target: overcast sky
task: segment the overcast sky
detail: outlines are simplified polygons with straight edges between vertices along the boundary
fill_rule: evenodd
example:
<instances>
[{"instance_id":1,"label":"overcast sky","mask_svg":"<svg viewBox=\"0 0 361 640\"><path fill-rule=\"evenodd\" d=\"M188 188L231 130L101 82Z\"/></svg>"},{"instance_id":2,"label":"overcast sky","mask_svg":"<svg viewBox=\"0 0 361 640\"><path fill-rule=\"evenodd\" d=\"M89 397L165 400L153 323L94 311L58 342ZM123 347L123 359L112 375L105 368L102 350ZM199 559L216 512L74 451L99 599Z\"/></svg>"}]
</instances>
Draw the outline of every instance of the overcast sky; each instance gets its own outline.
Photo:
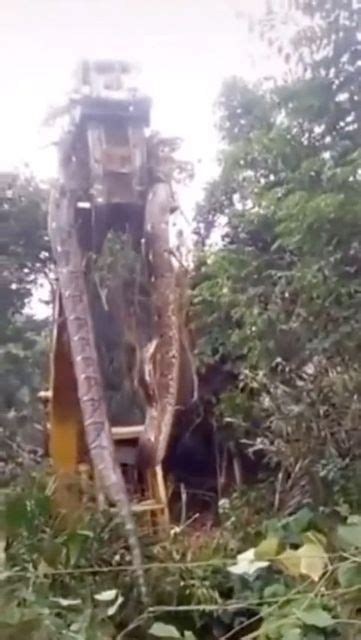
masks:
<instances>
[{"instance_id":1,"label":"overcast sky","mask_svg":"<svg viewBox=\"0 0 361 640\"><path fill-rule=\"evenodd\" d=\"M50 133L42 130L41 124L48 107L62 102L75 65L80 58L110 57L134 60L143 70L142 83L153 99L153 127L165 133L183 137L185 141L183 155L196 163L197 179L188 196L186 208L190 208L212 170L217 140L214 125L213 103L223 79L234 72L250 79L269 71L263 54L248 32L246 22L238 13L243 10L253 13L262 10L263 0L127 0L3 0L0 4L0 38L2 54L0 60L1 95L0 146L0 170L6 170L27 161L37 173L44 176L54 173L53 153L43 146L51 140Z\"/></svg>"}]
</instances>

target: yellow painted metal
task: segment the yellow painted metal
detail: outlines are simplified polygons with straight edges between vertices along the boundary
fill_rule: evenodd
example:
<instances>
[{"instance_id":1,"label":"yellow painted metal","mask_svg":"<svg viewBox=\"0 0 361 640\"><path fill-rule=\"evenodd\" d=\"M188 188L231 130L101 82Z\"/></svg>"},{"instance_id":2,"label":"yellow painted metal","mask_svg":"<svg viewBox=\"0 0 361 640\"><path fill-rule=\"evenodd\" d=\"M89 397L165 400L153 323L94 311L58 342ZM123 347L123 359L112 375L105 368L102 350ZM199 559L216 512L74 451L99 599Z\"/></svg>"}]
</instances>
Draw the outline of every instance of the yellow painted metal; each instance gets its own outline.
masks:
<instances>
[{"instance_id":1,"label":"yellow painted metal","mask_svg":"<svg viewBox=\"0 0 361 640\"><path fill-rule=\"evenodd\" d=\"M56 507L69 513L78 508L81 501L81 493L77 476L78 464L82 459L82 420L77 391L77 386L71 358L65 321L62 311L59 293L55 305L54 320L53 341L51 359L51 366L49 420L49 437L48 450L57 479L55 497Z\"/></svg>"},{"instance_id":2,"label":"yellow painted metal","mask_svg":"<svg viewBox=\"0 0 361 640\"><path fill-rule=\"evenodd\" d=\"M76 380L73 367L65 319L62 311L60 295L58 294L55 306L51 369L50 389L44 396L49 402L49 436L48 449L56 477L56 488L54 498L54 508L64 513L66 526L73 526L81 515L81 507L91 475L91 471L84 439L84 432ZM132 507L147 529L153 529L159 533L167 531L169 526L168 504L162 469L160 465L144 474L146 501ZM144 430L144 425L112 427L114 441L121 441L119 452L121 455L127 442L136 455L139 437ZM136 460L126 463L133 466Z\"/></svg>"},{"instance_id":3,"label":"yellow painted metal","mask_svg":"<svg viewBox=\"0 0 361 640\"><path fill-rule=\"evenodd\" d=\"M50 407L50 415L49 452L56 472L76 472L79 457L79 444L82 426L82 420L77 391L77 386L72 363L67 334L65 320L62 314L60 296L58 295L55 311L55 316L51 370L51 381L50 390L51 394Z\"/></svg>"},{"instance_id":4,"label":"yellow painted metal","mask_svg":"<svg viewBox=\"0 0 361 640\"><path fill-rule=\"evenodd\" d=\"M147 478L148 492L154 502L154 506L149 508L151 519L151 528L155 527L155 531L159 534L169 533L169 520L168 501L166 488L162 466L158 465L154 468L150 469L147 473Z\"/></svg>"}]
</instances>

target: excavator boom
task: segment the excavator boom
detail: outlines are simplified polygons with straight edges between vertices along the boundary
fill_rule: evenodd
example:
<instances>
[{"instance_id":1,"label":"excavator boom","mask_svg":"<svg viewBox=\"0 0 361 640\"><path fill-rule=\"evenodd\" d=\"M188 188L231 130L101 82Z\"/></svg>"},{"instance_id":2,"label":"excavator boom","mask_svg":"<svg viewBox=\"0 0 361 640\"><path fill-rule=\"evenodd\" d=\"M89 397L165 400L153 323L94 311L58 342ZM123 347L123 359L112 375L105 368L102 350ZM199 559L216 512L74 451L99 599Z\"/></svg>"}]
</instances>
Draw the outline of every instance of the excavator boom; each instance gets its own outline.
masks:
<instances>
[{"instance_id":1,"label":"excavator boom","mask_svg":"<svg viewBox=\"0 0 361 640\"><path fill-rule=\"evenodd\" d=\"M77 71L77 83L65 107L58 111L66 123L59 145L59 184L52 194L49 210L49 230L58 283L51 364L49 400L49 452L62 489L59 498L65 508L70 502L72 478L82 464L89 465L100 493L117 509L124 522L143 596L145 591L140 554L133 517L134 512L145 513L150 525L167 527L168 511L162 467L172 429L179 390L182 343L175 268L171 256L169 234L169 217L176 207L172 186L174 175L192 176L190 164L177 162L172 155L179 145L178 139L165 139L149 132L151 103L148 97L126 83L130 66L118 61L85 61ZM126 303L113 273L111 286L104 292L99 287L92 268L95 259L102 259L104 248L112 234L118 237L129 237L133 251L144 266L142 274L146 282L148 316L140 311L136 319L135 304ZM138 367L142 374L142 394L140 402L135 379L127 407L122 394L130 379L126 366L127 328L138 323L141 328L135 339ZM116 363L118 375L110 386L103 357L104 353ZM118 414L113 414L108 401L111 386L119 407ZM116 355L108 345L118 331L112 343L120 346Z\"/></svg>"}]
</instances>

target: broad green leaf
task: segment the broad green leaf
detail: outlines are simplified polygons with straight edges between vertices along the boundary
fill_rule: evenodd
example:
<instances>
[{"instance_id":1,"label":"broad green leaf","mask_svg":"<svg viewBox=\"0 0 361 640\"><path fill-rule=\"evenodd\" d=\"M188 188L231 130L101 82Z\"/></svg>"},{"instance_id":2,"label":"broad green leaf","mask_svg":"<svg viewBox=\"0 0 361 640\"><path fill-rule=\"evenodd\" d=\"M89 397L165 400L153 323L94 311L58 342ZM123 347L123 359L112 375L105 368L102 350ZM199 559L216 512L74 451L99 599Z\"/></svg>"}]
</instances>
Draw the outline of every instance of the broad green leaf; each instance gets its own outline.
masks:
<instances>
[{"instance_id":1,"label":"broad green leaf","mask_svg":"<svg viewBox=\"0 0 361 640\"><path fill-rule=\"evenodd\" d=\"M321 577L329 564L328 555L320 545L312 543L308 543L296 551L300 558L300 572L312 578L313 580L318 581Z\"/></svg>"},{"instance_id":2,"label":"broad green leaf","mask_svg":"<svg viewBox=\"0 0 361 640\"><path fill-rule=\"evenodd\" d=\"M299 534L303 533L310 523L313 517L313 513L308 507L304 507L298 512L290 518L289 522L290 528L294 533Z\"/></svg>"},{"instance_id":3,"label":"broad green leaf","mask_svg":"<svg viewBox=\"0 0 361 640\"><path fill-rule=\"evenodd\" d=\"M300 628L292 628L294 629L286 630L282 635L282 640L300 640L304 637Z\"/></svg>"},{"instance_id":4,"label":"broad green leaf","mask_svg":"<svg viewBox=\"0 0 361 640\"><path fill-rule=\"evenodd\" d=\"M116 598L118 591L117 589L113 589L109 590L106 590L93 595L94 599L100 602L108 602L112 601Z\"/></svg>"},{"instance_id":5,"label":"broad green leaf","mask_svg":"<svg viewBox=\"0 0 361 640\"><path fill-rule=\"evenodd\" d=\"M287 573L292 576L298 577L301 572L301 560L300 556L296 550L289 549L284 552L278 556L275 562Z\"/></svg>"},{"instance_id":6,"label":"broad green leaf","mask_svg":"<svg viewBox=\"0 0 361 640\"><path fill-rule=\"evenodd\" d=\"M351 522L344 525L339 525L337 529L337 536L340 546L344 549L357 548L361 548L361 523L355 523Z\"/></svg>"},{"instance_id":7,"label":"broad green leaf","mask_svg":"<svg viewBox=\"0 0 361 640\"><path fill-rule=\"evenodd\" d=\"M185 631L184 634L184 640L196 640L196 638L192 632L190 631Z\"/></svg>"},{"instance_id":8,"label":"broad green leaf","mask_svg":"<svg viewBox=\"0 0 361 640\"><path fill-rule=\"evenodd\" d=\"M268 615L265 611L264 621L260 629L260 638L267 638L277 640L287 635L298 627L298 621L296 620L294 615L289 615L289 611L284 611L281 617L279 614L275 615ZM295 640L297 640L296 636Z\"/></svg>"},{"instance_id":9,"label":"broad green leaf","mask_svg":"<svg viewBox=\"0 0 361 640\"><path fill-rule=\"evenodd\" d=\"M266 587L263 592L263 597L265 600L277 598L282 598L286 593L286 589L284 585L280 583L276 583Z\"/></svg>"},{"instance_id":10,"label":"broad green leaf","mask_svg":"<svg viewBox=\"0 0 361 640\"><path fill-rule=\"evenodd\" d=\"M317 531L311 530L312 531L308 531L302 535L303 542L306 544L309 543L317 544L324 548L325 546L326 548L327 541L326 537L321 533Z\"/></svg>"},{"instance_id":11,"label":"broad green leaf","mask_svg":"<svg viewBox=\"0 0 361 640\"><path fill-rule=\"evenodd\" d=\"M155 637L162 638L170 639L175 638L180 638L182 637L178 630L174 626L165 624L161 622L157 622L152 625L148 633Z\"/></svg>"},{"instance_id":12,"label":"broad green leaf","mask_svg":"<svg viewBox=\"0 0 361 640\"><path fill-rule=\"evenodd\" d=\"M311 606L306 609L301 609L295 612L299 619L307 625L315 626L319 628L326 628L333 625L335 622L331 615L326 611L319 607L315 606Z\"/></svg>"},{"instance_id":13,"label":"broad green leaf","mask_svg":"<svg viewBox=\"0 0 361 640\"><path fill-rule=\"evenodd\" d=\"M280 547L280 540L275 536L270 536L263 541L256 547L254 556L256 560L270 560L274 559L277 555L279 551Z\"/></svg>"},{"instance_id":14,"label":"broad green leaf","mask_svg":"<svg viewBox=\"0 0 361 640\"><path fill-rule=\"evenodd\" d=\"M337 572L337 576L340 584L342 588L346 588L360 586L361 590L361 564L359 564L346 562L338 568Z\"/></svg>"},{"instance_id":15,"label":"broad green leaf","mask_svg":"<svg viewBox=\"0 0 361 640\"><path fill-rule=\"evenodd\" d=\"M90 532L83 530L78 531L74 532L67 536L66 548L67 546L67 555L70 565L71 566L75 566L79 560L84 549L85 548L86 540L92 536Z\"/></svg>"}]
</instances>

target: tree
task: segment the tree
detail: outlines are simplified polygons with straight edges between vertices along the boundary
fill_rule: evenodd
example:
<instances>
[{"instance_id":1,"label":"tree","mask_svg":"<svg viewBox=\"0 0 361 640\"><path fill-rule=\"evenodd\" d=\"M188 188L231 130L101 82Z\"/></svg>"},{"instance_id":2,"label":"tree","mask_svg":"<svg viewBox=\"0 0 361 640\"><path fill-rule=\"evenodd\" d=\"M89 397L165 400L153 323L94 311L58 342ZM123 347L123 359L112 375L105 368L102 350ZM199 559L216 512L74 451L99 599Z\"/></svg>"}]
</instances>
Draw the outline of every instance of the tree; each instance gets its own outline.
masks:
<instances>
[{"instance_id":1,"label":"tree","mask_svg":"<svg viewBox=\"0 0 361 640\"><path fill-rule=\"evenodd\" d=\"M223 421L227 419L236 426L236 437L255 441L266 450L288 488L300 484L298 473L301 469L314 478L313 489L320 491L319 477L328 474L330 457L332 473L339 471L345 458L359 456L361 442L357 426L360 414L360 319L361 301L360 218L359 214L361 145L360 130L361 116L357 29L358 17L351 1L314 0L298 3L302 19L289 44L280 42L272 12L261 22L260 31L281 56L286 67L292 70L282 83L267 80L248 87L239 77L226 80L219 99L219 128L222 144L219 177L209 185L203 201L198 207L196 232L201 246L194 286L194 307L200 329L199 360L204 365L214 358L231 366L237 374L237 383L223 397L219 410ZM211 248L214 233L222 240L220 249Z\"/></svg>"},{"instance_id":2,"label":"tree","mask_svg":"<svg viewBox=\"0 0 361 640\"><path fill-rule=\"evenodd\" d=\"M12 460L21 458L21 444L30 432L34 438L33 425L39 417L39 411L37 406L36 393L40 388L44 372L45 340L48 322L33 317L26 308L40 279L47 271L49 260L44 193L34 180L17 176L2 176L0 208L0 218L2 229L0 244L1 279L0 284L0 422L2 445L2 465L7 474L9 470L9 456Z\"/></svg>"},{"instance_id":3,"label":"tree","mask_svg":"<svg viewBox=\"0 0 361 640\"><path fill-rule=\"evenodd\" d=\"M33 292L33 288L38 279L45 271L48 264L49 256L48 243L46 229L45 194L33 179L10 175L2 177L1 186L0 217L2 228L0 244L0 255L2 270L0 289L1 312L0 339L4 339L11 328L9 321L17 314L22 313Z\"/></svg>"}]
</instances>

